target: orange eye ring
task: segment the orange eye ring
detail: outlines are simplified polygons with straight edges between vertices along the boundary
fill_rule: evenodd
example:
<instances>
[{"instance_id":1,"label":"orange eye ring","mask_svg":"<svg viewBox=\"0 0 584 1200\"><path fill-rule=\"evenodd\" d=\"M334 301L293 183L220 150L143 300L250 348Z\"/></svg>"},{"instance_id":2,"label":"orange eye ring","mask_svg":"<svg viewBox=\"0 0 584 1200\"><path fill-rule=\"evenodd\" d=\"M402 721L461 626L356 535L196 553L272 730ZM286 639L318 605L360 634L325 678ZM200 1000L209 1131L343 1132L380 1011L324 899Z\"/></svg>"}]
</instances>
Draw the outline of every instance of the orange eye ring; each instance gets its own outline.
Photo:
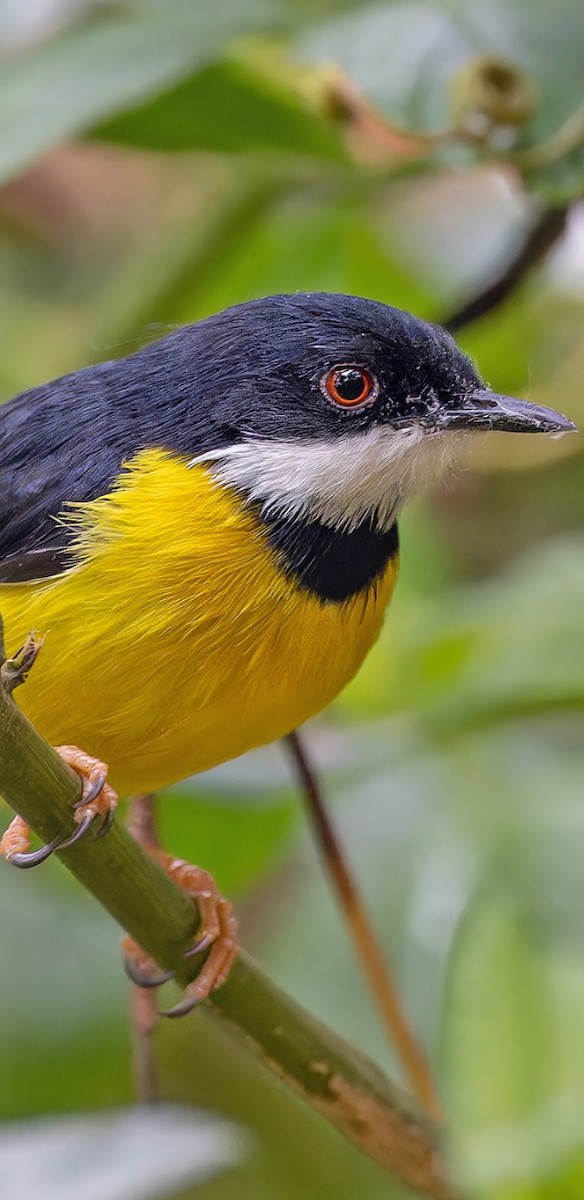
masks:
<instances>
[{"instance_id":1,"label":"orange eye ring","mask_svg":"<svg viewBox=\"0 0 584 1200\"><path fill-rule=\"evenodd\" d=\"M321 389L327 398L332 401L335 405L346 408L357 408L373 402L378 394L378 385L373 376L364 368L351 364L341 364L330 369L321 381Z\"/></svg>"}]
</instances>

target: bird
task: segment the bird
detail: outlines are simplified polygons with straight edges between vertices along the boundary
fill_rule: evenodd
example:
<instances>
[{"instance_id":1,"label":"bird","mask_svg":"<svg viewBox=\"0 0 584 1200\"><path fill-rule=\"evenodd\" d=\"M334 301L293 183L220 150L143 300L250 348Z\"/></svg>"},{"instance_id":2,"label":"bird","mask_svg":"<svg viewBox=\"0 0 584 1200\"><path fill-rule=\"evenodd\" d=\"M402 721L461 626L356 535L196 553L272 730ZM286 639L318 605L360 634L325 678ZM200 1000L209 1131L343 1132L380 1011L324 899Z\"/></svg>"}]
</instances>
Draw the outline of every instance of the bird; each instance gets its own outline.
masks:
<instances>
[{"instance_id":1,"label":"bird","mask_svg":"<svg viewBox=\"0 0 584 1200\"><path fill-rule=\"evenodd\" d=\"M21 394L0 408L0 605L7 636L18 645L35 629L47 637L44 668L32 674L22 695L23 710L83 779L75 834L62 846L96 831L107 832L118 795L149 793L287 735L328 705L354 676L380 632L399 569L398 517L409 498L453 472L473 433L484 431L560 434L576 428L565 415L491 390L445 330L381 302L347 295L312 292L277 295L248 301L169 333L121 359L98 363ZM161 862L196 900L203 898L203 943L212 950L186 1006L225 982L237 945L232 908L203 869L161 855ZM58 845L29 851L29 829L17 816L2 840L0 851L17 866L37 865Z\"/></svg>"}]
</instances>

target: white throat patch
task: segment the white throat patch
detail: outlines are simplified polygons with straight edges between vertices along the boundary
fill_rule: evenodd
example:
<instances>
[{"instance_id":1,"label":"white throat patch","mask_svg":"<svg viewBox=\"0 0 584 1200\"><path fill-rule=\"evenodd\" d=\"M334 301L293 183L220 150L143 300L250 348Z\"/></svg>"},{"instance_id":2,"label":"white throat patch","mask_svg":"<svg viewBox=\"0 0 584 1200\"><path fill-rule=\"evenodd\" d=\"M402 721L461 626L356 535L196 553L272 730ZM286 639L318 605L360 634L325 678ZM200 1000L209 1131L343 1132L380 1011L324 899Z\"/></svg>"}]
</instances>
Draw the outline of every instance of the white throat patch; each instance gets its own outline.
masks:
<instances>
[{"instance_id":1,"label":"white throat patch","mask_svg":"<svg viewBox=\"0 0 584 1200\"><path fill-rule=\"evenodd\" d=\"M367 516L373 517L378 528L389 529L402 507L411 496L436 483L448 469L453 467L467 438L463 433L428 434L418 424L396 431L382 424L357 433L344 435L335 440L289 441L255 439L207 453L192 460L189 466L204 463L212 465L212 473L219 482L244 490L251 500L261 505L263 512L314 517L331 526L351 531Z\"/></svg>"}]
</instances>

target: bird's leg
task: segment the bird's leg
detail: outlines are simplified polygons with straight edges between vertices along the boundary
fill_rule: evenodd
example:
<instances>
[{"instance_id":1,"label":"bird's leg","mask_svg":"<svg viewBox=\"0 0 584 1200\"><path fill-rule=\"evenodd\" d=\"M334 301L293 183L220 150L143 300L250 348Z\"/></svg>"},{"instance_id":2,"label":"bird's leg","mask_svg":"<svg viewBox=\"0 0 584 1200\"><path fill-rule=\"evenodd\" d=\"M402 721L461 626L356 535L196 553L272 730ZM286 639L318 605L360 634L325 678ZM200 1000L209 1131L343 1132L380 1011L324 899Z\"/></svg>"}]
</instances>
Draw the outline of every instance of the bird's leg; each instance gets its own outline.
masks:
<instances>
[{"instance_id":1,"label":"bird's leg","mask_svg":"<svg viewBox=\"0 0 584 1200\"><path fill-rule=\"evenodd\" d=\"M171 1018L185 1015L225 983L237 954L237 922L230 902L221 895L211 875L203 869L159 851L155 854L156 859L171 878L197 905L201 918L201 926L196 942L187 952L186 957L210 950L199 974L186 988L184 999L172 1008L160 1014ZM125 968L131 980L139 986L147 988L156 987L172 978L172 973L156 974L157 967L134 940L126 937L122 943Z\"/></svg>"},{"instance_id":2,"label":"bird's leg","mask_svg":"<svg viewBox=\"0 0 584 1200\"><path fill-rule=\"evenodd\" d=\"M444 1120L442 1110L428 1065L403 1009L384 955L372 927L371 923L328 813L319 781L308 759L303 743L295 731L284 740L305 799L309 816L320 853L345 916L356 953L360 961L381 1018L418 1098L430 1114L440 1122Z\"/></svg>"},{"instance_id":3,"label":"bird's leg","mask_svg":"<svg viewBox=\"0 0 584 1200\"><path fill-rule=\"evenodd\" d=\"M168 1011L163 1011L160 1015L175 1017L185 1015L203 1001L226 981L237 954L237 923L230 902L221 895L212 877L207 871L164 852L159 844L154 821L152 797L141 796L132 802L130 826L132 833L151 856L155 858L170 877L196 904L200 913L201 923L196 942L186 954L187 958L206 950L210 950L198 976L187 986L184 999ZM153 961L134 940L127 937L122 942L125 969L132 982L140 989L156 988L173 977L172 972L161 973Z\"/></svg>"},{"instance_id":4,"label":"bird's leg","mask_svg":"<svg viewBox=\"0 0 584 1200\"><path fill-rule=\"evenodd\" d=\"M81 779L82 787L81 797L73 807L73 815L78 827L67 839L55 838L35 851L29 851L31 832L29 826L20 816L15 817L0 841L0 855L17 868L30 868L40 864L56 851L72 846L88 835L96 818L100 818L100 824L92 838L100 838L108 832L113 821L118 799L116 792L107 782L107 765L74 746L66 745L55 748L60 757L70 766Z\"/></svg>"}]
</instances>

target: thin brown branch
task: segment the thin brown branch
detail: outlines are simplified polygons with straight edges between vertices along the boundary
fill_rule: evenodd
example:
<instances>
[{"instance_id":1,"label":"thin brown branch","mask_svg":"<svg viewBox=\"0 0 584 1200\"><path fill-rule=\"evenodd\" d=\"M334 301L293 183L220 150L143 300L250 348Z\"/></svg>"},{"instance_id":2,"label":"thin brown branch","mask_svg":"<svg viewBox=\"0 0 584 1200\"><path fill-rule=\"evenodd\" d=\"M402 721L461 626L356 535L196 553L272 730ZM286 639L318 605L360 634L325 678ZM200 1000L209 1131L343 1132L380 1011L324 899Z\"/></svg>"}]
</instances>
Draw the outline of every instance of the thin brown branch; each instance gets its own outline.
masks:
<instances>
[{"instance_id":1,"label":"thin brown branch","mask_svg":"<svg viewBox=\"0 0 584 1200\"><path fill-rule=\"evenodd\" d=\"M417 1041L404 1011L385 956L380 946L328 812L320 782L310 762L304 745L298 733L294 732L285 740L305 801L322 859L345 915L356 953L362 966L383 1024L397 1053L416 1096L436 1121L443 1121L443 1113L426 1059Z\"/></svg>"},{"instance_id":2,"label":"thin brown branch","mask_svg":"<svg viewBox=\"0 0 584 1200\"><path fill-rule=\"evenodd\" d=\"M459 333L462 329L500 306L541 262L564 232L569 209L565 206L546 208L529 230L524 240L498 276L472 298L440 320L440 324L452 334Z\"/></svg>"}]
</instances>

